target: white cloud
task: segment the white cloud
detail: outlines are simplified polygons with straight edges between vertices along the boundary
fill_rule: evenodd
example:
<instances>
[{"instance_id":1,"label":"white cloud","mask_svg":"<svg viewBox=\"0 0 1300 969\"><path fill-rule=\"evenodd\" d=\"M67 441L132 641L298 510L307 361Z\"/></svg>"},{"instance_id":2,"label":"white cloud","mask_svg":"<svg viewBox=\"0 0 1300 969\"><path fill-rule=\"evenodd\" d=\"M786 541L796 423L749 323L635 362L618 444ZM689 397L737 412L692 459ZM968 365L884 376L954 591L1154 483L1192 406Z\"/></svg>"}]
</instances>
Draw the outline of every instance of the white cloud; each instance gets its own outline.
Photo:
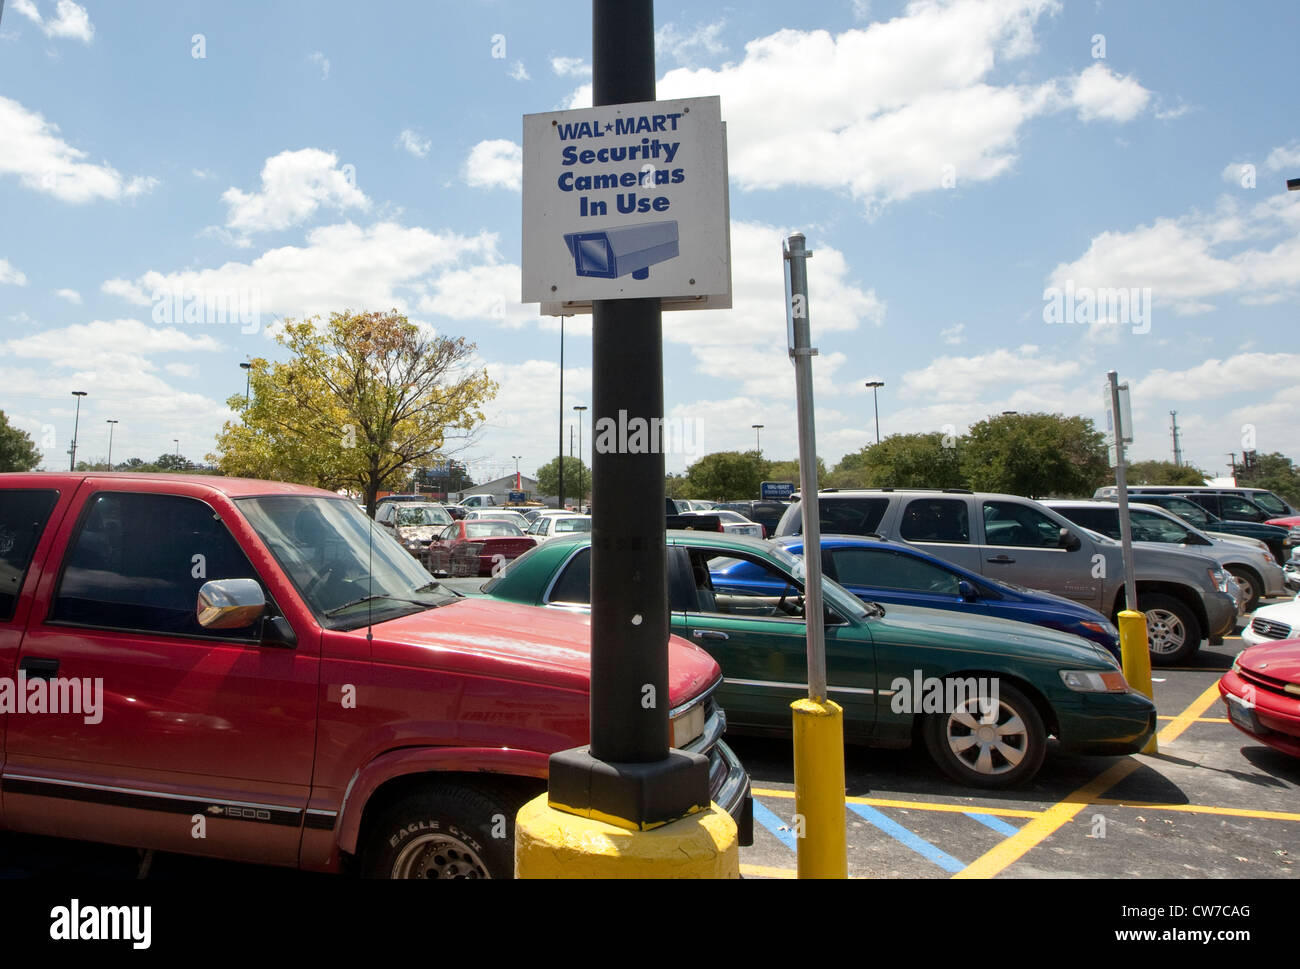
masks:
<instances>
[{"instance_id":1,"label":"white cloud","mask_svg":"<svg viewBox=\"0 0 1300 969\"><path fill-rule=\"evenodd\" d=\"M569 57L552 57L551 66L554 73L562 77L575 76L590 76L592 72L591 65L581 58Z\"/></svg>"},{"instance_id":2,"label":"white cloud","mask_svg":"<svg viewBox=\"0 0 1300 969\"><path fill-rule=\"evenodd\" d=\"M468 186L484 188L501 187L520 192L522 185L522 148L517 144L504 138L479 141L471 150L462 169L462 175Z\"/></svg>"},{"instance_id":3,"label":"white cloud","mask_svg":"<svg viewBox=\"0 0 1300 969\"><path fill-rule=\"evenodd\" d=\"M330 71L330 60L320 51L315 51L306 57L308 61L320 67L322 80L327 79Z\"/></svg>"},{"instance_id":4,"label":"white cloud","mask_svg":"<svg viewBox=\"0 0 1300 969\"><path fill-rule=\"evenodd\" d=\"M1254 167L1251 163L1245 162L1234 162L1227 165L1221 173L1221 178L1229 184L1236 186L1240 186L1245 175Z\"/></svg>"},{"instance_id":5,"label":"white cloud","mask_svg":"<svg viewBox=\"0 0 1300 969\"><path fill-rule=\"evenodd\" d=\"M13 0L13 9L32 21L49 37L65 37L79 40L89 45L93 37L94 28L85 9L71 0L59 0L55 6L55 15L53 19L44 18L33 0Z\"/></svg>"},{"instance_id":6,"label":"white cloud","mask_svg":"<svg viewBox=\"0 0 1300 969\"><path fill-rule=\"evenodd\" d=\"M1214 308L1211 298L1231 295L1243 302L1268 303L1293 294L1300 285L1300 237L1294 234L1300 226L1300 201L1282 193L1248 208L1226 195L1212 215L1193 214L1177 218L1162 218L1128 231L1105 231L1092 239L1087 251L1075 261L1058 265L1047 281L1050 287L1150 289L1154 308L1170 308L1179 316L1200 313ZM1248 240L1256 246L1231 253L1223 250ZM1271 248L1266 248L1269 237L1281 237ZM1151 325L1160 328L1158 314Z\"/></svg>"},{"instance_id":7,"label":"white cloud","mask_svg":"<svg viewBox=\"0 0 1300 969\"><path fill-rule=\"evenodd\" d=\"M26 275L15 267L6 259L0 257L0 285L10 284L24 287L27 283L27 279Z\"/></svg>"},{"instance_id":8,"label":"white cloud","mask_svg":"<svg viewBox=\"0 0 1300 969\"><path fill-rule=\"evenodd\" d=\"M1135 398L1139 395L1163 400L1190 401L1235 395L1244 388L1258 385L1260 374L1294 374L1300 371L1300 354L1282 352L1274 353L1244 352L1224 359L1212 358L1187 369L1174 371L1156 368L1134 384L1132 392Z\"/></svg>"},{"instance_id":9,"label":"white cloud","mask_svg":"<svg viewBox=\"0 0 1300 969\"><path fill-rule=\"evenodd\" d=\"M81 305L83 301L80 293L75 290L66 288L62 288L55 291L56 296L69 302L75 305Z\"/></svg>"},{"instance_id":10,"label":"white cloud","mask_svg":"<svg viewBox=\"0 0 1300 969\"><path fill-rule=\"evenodd\" d=\"M423 158L427 156L431 147L430 139L422 137L410 128L401 130L396 143L415 157Z\"/></svg>"},{"instance_id":11,"label":"white cloud","mask_svg":"<svg viewBox=\"0 0 1300 969\"><path fill-rule=\"evenodd\" d=\"M957 323L952 327L941 330L940 334L945 344L954 345L958 345L966 341L963 335L965 328L965 323Z\"/></svg>"},{"instance_id":12,"label":"white cloud","mask_svg":"<svg viewBox=\"0 0 1300 969\"><path fill-rule=\"evenodd\" d=\"M471 236L407 227L384 221L365 229L349 223L320 227L308 232L306 246L286 246L269 250L248 263L230 262L216 268L167 272L151 270L133 280L111 279L104 283L101 290L141 306L149 305L154 292L180 290L184 293L243 293L256 300L265 327L269 315L300 317L348 309L356 311L396 309L404 314L428 289L432 275L467 265L498 262L497 235L484 232Z\"/></svg>"},{"instance_id":13,"label":"white cloud","mask_svg":"<svg viewBox=\"0 0 1300 969\"><path fill-rule=\"evenodd\" d=\"M177 376L185 378L194 379L199 376L199 371L196 364L192 364L176 362L163 364L163 370L168 373Z\"/></svg>"},{"instance_id":14,"label":"white cloud","mask_svg":"<svg viewBox=\"0 0 1300 969\"><path fill-rule=\"evenodd\" d=\"M191 169L191 174L196 178L203 180L207 180L215 177L215 173L209 170L195 168Z\"/></svg>"},{"instance_id":15,"label":"white cloud","mask_svg":"<svg viewBox=\"0 0 1300 969\"><path fill-rule=\"evenodd\" d=\"M1080 119L1085 121L1102 120L1126 122L1136 117L1145 109L1151 98L1151 93L1130 76L1118 76L1102 63L1096 63L1081 72L1072 82L1072 101L1077 108Z\"/></svg>"},{"instance_id":16,"label":"white cloud","mask_svg":"<svg viewBox=\"0 0 1300 969\"><path fill-rule=\"evenodd\" d=\"M1082 364L1076 360L1061 360L1052 352L1027 344L1012 350L998 349L970 357L944 356L937 358L922 369L905 372L902 377L902 396L906 398L920 398L938 401L969 401L978 399L989 391L1027 385L1044 385L1051 387L1082 374Z\"/></svg>"},{"instance_id":17,"label":"white cloud","mask_svg":"<svg viewBox=\"0 0 1300 969\"><path fill-rule=\"evenodd\" d=\"M40 360L54 366L69 367L84 367L92 360L95 371L101 373L124 368L142 372L155 369L147 357L159 353L193 353L219 350L223 345L204 331L191 334L175 328L156 327L134 319L118 319L110 321L96 320L89 323L48 330L8 340L1 344L4 356Z\"/></svg>"},{"instance_id":18,"label":"white cloud","mask_svg":"<svg viewBox=\"0 0 1300 969\"><path fill-rule=\"evenodd\" d=\"M1274 148L1268 156L1265 163L1270 170L1276 171L1300 167L1300 141L1287 146Z\"/></svg>"},{"instance_id":19,"label":"white cloud","mask_svg":"<svg viewBox=\"0 0 1300 969\"><path fill-rule=\"evenodd\" d=\"M532 80L526 69L522 61L516 60L508 74L512 79L522 82Z\"/></svg>"},{"instance_id":20,"label":"white cloud","mask_svg":"<svg viewBox=\"0 0 1300 969\"><path fill-rule=\"evenodd\" d=\"M679 65L691 65L700 55L715 56L726 52L726 46L717 39L725 24L724 20L715 23L697 26L693 29L682 29L673 22L669 22L656 29L654 38L657 57L671 56Z\"/></svg>"},{"instance_id":21,"label":"white cloud","mask_svg":"<svg viewBox=\"0 0 1300 969\"><path fill-rule=\"evenodd\" d=\"M870 20L871 10L871 0L851 0L852 12L855 22L864 22Z\"/></svg>"},{"instance_id":22,"label":"white cloud","mask_svg":"<svg viewBox=\"0 0 1300 969\"><path fill-rule=\"evenodd\" d=\"M338 157L332 152L309 148L295 151L287 150L266 160L261 173L262 189L256 193L245 193L231 186L221 197L228 207L226 228L245 233L278 230L299 224L311 217L320 206L328 206L340 209L355 208L368 211L372 203L352 182L345 171L338 167Z\"/></svg>"},{"instance_id":23,"label":"white cloud","mask_svg":"<svg viewBox=\"0 0 1300 969\"><path fill-rule=\"evenodd\" d=\"M157 184L157 179L150 177L125 177L110 165L85 162L86 153L71 146L60 137L58 126L46 121L39 113L29 111L16 101L0 96L0 131L5 132L5 148L0 153L0 175L15 174L26 188L46 193L68 203L83 203L96 199L117 200L134 197L150 190Z\"/></svg>"}]
</instances>

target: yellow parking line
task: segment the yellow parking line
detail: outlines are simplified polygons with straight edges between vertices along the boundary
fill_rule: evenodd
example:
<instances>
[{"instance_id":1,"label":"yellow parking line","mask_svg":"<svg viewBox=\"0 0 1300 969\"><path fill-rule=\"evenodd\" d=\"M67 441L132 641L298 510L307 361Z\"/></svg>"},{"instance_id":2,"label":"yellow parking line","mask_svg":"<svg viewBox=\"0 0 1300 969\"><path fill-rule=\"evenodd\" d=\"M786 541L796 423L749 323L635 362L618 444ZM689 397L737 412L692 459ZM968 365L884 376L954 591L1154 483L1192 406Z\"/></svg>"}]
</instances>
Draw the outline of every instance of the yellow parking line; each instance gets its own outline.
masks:
<instances>
[{"instance_id":1,"label":"yellow parking line","mask_svg":"<svg viewBox=\"0 0 1300 969\"><path fill-rule=\"evenodd\" d=\"M797 870L793 869L741 863L740 872L744 877L787 879L797 879Z\"/></svg>"},{"instance_id":2,"label":"yellow parking line","mask_svg":"<svg viewBox=\"0 0 1300 969\"><path fill-rule=\"evenodd\" d=\"M1210 723L1229 724L1232 722L1226 718L1213 718L1201 717L1196 720L1197 723ZM1173 716L1159 715L1157 720L1162 720L1171 721L1175 719Z\"/></svg>"},{"instance_id":3,"label":"yellow parking line","mask_svg":"<svg viewBox=\"0 0 1300 969\"><path fill-rule=\"evenodd\" d=\"M1093 803L1097 805L1114 806L1151 810L1180 812L1300 822L1300 813L1255 810L1216 806L1163 803L1159 802L1132 801L1109 798L1096 798Z\"/></svg>"},{"instance_id":4,"label":"yellow parking line","mask_svg":"<svg viewBox=\"0 0 1300 969\"><path fill-rule=\"evenodd\" d=\"M959 813L976 813L1007 817L1035 818L1044 812L1019 809L992 808L979 805L959 805L931 802L921 802L851 796L846 796L845 802L872 806L940 812ZM750 792L755 796L786 798L794 798L794 792L774 789L754 789Z\"/></svg>"},{"instance_id":5,"label":"yellow parking line","mask_svg":"<svg viewBox=\"0 0 1300 969\"><path fill-rule=\"evenodd\" d=\"M956 879L989 878L994 877L1069 822L1105 792L1117 784L1138 768L1141 762L1130 757L1116 763L1045 812L1022 827L1019 831L991 849L952 877ZM1217 680L1168 724L1158 735L1158 744L1162 747L1171 743L1194 722L1218 697Z\"/></svg>"}]
</instances>

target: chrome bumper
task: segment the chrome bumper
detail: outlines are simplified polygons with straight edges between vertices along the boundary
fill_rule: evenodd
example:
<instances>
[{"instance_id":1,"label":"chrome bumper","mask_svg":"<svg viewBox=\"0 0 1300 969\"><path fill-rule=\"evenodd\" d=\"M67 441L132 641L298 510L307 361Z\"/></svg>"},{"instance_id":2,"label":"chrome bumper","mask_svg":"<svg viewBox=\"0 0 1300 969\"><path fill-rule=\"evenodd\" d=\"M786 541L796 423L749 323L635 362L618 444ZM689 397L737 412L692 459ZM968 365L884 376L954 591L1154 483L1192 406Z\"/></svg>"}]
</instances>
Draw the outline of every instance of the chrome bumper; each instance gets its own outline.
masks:
<instances>
[{"instance_id":1,"label":"chrome bumper","mask_svg":"<svg viewBox=\"0 0 1300 969\"><path fill-rule=\"evenodd\" d=\"M681 749L688 752L704 754L709 759L709 788L711 800L730 815L737 824L739 845L748 847L753 844L753 815L750 779L736 755L721 739L726 727L725 712L710 698L708 714L703 732Z\"/></svg>"}]
</instances>

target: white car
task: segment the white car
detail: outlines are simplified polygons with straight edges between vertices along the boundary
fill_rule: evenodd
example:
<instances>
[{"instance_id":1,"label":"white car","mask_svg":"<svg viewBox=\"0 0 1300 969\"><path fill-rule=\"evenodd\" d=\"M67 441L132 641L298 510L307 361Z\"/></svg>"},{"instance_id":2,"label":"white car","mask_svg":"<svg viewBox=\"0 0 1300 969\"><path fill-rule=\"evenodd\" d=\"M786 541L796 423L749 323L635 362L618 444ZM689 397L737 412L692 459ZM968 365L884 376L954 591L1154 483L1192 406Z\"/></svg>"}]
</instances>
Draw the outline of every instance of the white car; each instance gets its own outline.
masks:
<instances>
[{"instance_id":1,"label":"white car","mask_svg":"<svg viewBox=\"0 0 1300 969\"><path fill-rule=\"evenodd\" d=\"M485 509L472 509L466 512L464 520L468 521L479 520L497 520L508 521L516 525L523 531L529 527L529 522L523 515L517 512L496 508L487 508Z\"/></svg>"},{"instance_id":2,"label":"white car","mask_svg":"<svg viewBox=\"0 0 1300 969\"><path fill-rule=\"evenodd\" d=\"M1261 608L1255 611L1252 621L1242 632L1242 639L1246 644L1251 646L1300 636L1300 595L1286 602Z\"/></svg>"},{"instance_id":3,"label":"white car","mask_svg":"<svg viewBox=\"0 0 1300 969\"><path fill-rule=\"evenodd\" d=\"M728 534L735 534L746 535L762 539L767 537L763 525L752 521L737 512L723 509L711 509L713 510L682 512L683 517L689 516L710 517L716 516L720 521L724 532Z\"/></svg>"},{"instance_id":4,"label":"white car","mask_svg":"<svg viewBox=\"0 0 1300 969\"><path fill-rule=\"evenodd\" d=\"M540 515L529 527L527 533L543 540L557 535L578 532L589 532L593 529L591 516L572 514Z\"/></svg>"}]
</instances>

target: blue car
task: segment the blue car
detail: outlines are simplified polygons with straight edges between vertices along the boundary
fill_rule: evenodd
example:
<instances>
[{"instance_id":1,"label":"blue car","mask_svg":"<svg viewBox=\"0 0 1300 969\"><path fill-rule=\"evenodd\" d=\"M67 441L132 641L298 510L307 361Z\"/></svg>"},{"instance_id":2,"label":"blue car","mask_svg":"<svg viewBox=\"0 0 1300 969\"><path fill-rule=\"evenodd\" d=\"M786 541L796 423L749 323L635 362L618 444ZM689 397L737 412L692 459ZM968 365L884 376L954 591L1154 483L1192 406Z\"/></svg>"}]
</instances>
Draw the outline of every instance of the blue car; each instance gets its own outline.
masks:
<instances>
[{"instance_id":1,"label":"blue car","mask_svg":"<svg viewBox=\"0 0 1300 969\"><path fill-rule=\"evenodd\" d=\"M1120 659L1119 637L1115 626L1096 610L1060 596L992 580L902 544L858 537L829 535L821 538L823 572L864 601L949 610L1036 624L1090 639ZM738 560L713 573L714 591L753 589L763 585L761 570L750 563ZM773 540L793 554L803 555L802 536L790 536Z\"/></svg>"}]
</instances>

